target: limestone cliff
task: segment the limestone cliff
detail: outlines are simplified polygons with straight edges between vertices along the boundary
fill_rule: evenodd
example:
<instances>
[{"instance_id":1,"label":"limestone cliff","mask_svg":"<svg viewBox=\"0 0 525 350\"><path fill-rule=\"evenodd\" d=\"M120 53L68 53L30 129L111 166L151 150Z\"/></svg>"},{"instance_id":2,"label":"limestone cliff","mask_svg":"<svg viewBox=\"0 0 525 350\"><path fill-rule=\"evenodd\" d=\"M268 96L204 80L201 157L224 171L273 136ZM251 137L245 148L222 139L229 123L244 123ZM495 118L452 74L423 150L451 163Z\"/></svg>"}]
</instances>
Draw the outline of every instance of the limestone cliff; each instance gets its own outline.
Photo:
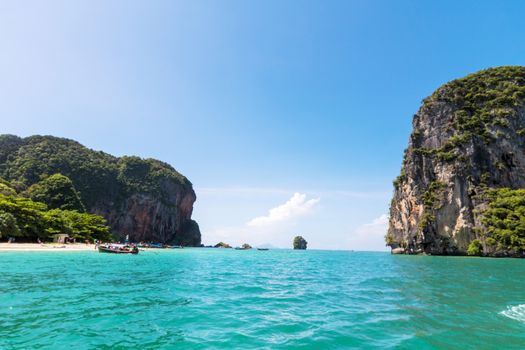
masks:
<instances>
[{"instance_id":1,"label":"limestone cliff","mask_svg":"<svg viewBox=\"0 0 525 350\"><path fill-rule=\"evenodd\" d=\"M191 182L168 164L152 159L142 159L138 157L115 157L105 153L89 149L72 140L48 136L34 136L23 138L11 135L0 135L0 176L8 180L21 191L49 176L58 173L65 175L72 181L88 212L101 215L107 220L113 234L119 238L129 235L132 241L151 241L195 246L200 245L201 237L197 223L191 219L193 207L196 197Z\"/></svg>"},{"instance_id":2,"label":"limestone cliff","mask_svg":"<svg viewBox=\"0 0 525 350\"><path fill-rule=\"evenodd\" d=\"M521 189L525 187L525 67L499 67L481 71L443 85L425 100L413 119L413 128L405 154L400 175L394 182L395 189L390 209L390 221L386 240L395 252L439 254L465 254L473 242L479 245L480 254L523 256L523 248L514 249L506 234L513 236L512 240L523 240L523 234L514 227L500 235L504 219L495 224L484 216L491 201L490 189L499 188Z\"/></svg>"}]
</instances>

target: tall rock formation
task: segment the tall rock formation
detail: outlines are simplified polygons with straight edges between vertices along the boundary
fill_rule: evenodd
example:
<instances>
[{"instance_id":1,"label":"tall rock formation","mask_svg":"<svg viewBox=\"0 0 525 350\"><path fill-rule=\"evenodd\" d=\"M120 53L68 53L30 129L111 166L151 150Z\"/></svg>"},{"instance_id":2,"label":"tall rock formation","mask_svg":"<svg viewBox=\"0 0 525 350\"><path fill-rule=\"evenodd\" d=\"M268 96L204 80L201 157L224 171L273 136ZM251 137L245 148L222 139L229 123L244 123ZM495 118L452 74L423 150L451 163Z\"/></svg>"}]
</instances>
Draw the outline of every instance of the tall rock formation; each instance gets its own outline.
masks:
<instances>
[{"instance_id":1,"label":"tall rock formation","mask_svg":"<svg viewBox=\"0 0 525 350\"><path fill-rule=\"evenodd\" d=\"M443 85L425 100L413 119L413 128L404 157L401 173L394 183L395 189L390 209L390 221L386 240L395 252L438 254L470 254L522 256L525 248L525 231L518 227L521 219L525 219L525 196L521 202L522 192L504 192L504 196L513 196L512 213L508 204L495 189L502 188L516 189L525 188L525 67L499 67L481 71Z\"/></svg>"},{"instance_id":2,"label":"tall rock formation","mask_svg":"<svg viewBox=\"0 0 525 350\"><path fill-rule=\"evenodd\" d=\"M307 249L307 241L301 236L296 236L293 241L293 249L299 250L303 250Z\"/></svg>"},{"instance_id":3,"label":"tall rock formation","mask_svg":"<svg viewBox=\"0 0 525 350\"><path fill-rule=\"evenodd\" d=\"M11 135L0 135L0 177L7 179L21 192L54 174L62 174L70 178L78 192L87 211L104 217L116 237L123 238L128 234L132 241L151 241L195 246L200 245L201 237L198 225L191 217L196 196L190 181L168 164L152 159L143 159L136 157L115 157L103 152L91 150L74 141L50 136L34 136L23 138Z\"/></svg>"}]
</instances>

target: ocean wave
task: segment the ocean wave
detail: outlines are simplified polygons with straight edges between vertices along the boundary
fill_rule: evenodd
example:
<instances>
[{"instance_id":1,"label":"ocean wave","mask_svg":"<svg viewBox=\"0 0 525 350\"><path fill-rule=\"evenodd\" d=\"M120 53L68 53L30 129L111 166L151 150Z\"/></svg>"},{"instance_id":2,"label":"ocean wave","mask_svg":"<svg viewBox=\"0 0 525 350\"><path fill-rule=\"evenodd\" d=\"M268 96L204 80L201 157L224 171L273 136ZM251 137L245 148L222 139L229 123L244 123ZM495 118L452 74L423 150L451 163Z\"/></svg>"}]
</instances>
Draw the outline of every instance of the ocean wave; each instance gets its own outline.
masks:
<instances>
[{"instance_id":1,"label":"ocean wave","mask_svg":"<svg viewBox=\"0 0 525 350\"><path fill-rule=\"evenodd\" d=\"M525 304L521 304L519 305L513 306L509 306L508 305L507 310L500 312L500 314L509 318L525 323Z\"/></svg>"}]
</instances>

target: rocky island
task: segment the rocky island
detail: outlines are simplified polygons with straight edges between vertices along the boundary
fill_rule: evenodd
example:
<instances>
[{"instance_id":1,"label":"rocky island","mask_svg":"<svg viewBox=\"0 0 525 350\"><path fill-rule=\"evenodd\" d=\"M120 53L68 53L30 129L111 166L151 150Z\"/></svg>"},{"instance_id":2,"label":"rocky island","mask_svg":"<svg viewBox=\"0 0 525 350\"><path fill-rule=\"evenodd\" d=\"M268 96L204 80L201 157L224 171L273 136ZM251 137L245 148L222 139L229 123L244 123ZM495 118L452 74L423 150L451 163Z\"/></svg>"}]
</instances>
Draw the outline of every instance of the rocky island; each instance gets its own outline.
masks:
<instances>
[{"instance_id":1,"label":"rocky island","mask_svg":"<svg viewBox=\"0 0 525 350\"><path fill-rule=\"evenodd\" d=\"M100 151L91 150L72 140L48 136L34 136L23 138L11 135L0 135L0 176L3 189L2 199L6 204L0 211L11 220L17 216L18 212L4 213L14 207L12 203L25 204L23 208L38 207L43 220L50 215L46 210L58 210L69 215L86 212L87 218L104 218L109 227L109 231L116 239L123 239L127 234L132 242L149 241L188 246L199 246L201 242L201 234L197 223L191 217L196 196L190 181L168 164L154 159L144 159L132 156L116 157ZM46 234L43 232L26 232L25 239L36 239L35 235Z\"/></svg>"},{"instance_id":2,"label":"rocky island","mask_svg":"<svg viewBox=\"0 0 525 350\"><path fill-rule=\"evenodd\" d=\"M293 249L300 250L306 250L307 248L307 241L301 236L296 236L293 241Z\"/></svg>"},{"instance_id":3,"label":"rocky island","mask_svg":"<svg viewBox=\"0 0 525 350\"><path fill-rule=\"evenodd\" d=\"M523 257L525 249L525 67L509 66L487 69L450 82L437 89L431 96L427 97L413 119L413 128L404 157L400 175L394 181L394 193L390 208L390 218L386 242L395 253L449 255L474 255Z\"/></svg>"}]
</instances>

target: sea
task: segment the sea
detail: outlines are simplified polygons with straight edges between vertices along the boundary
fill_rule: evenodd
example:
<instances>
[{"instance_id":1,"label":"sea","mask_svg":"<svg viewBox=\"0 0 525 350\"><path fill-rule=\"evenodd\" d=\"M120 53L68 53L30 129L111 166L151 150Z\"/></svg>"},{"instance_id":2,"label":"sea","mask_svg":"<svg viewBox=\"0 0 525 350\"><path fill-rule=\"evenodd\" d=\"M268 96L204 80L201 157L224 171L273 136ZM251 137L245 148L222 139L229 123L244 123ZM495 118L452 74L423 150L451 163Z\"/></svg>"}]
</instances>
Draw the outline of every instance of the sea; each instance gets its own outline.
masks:
<instances>
[{"instance_id":1,"label":"sea","mask_svg":"<svg viewBox=\"0 0 525 350\"><path fill-rule=\"evenodd\" d=\"M376 252L267 250L187 249L146 250L137 255L116 255L93 252L0 252L0 349L348 349L525 349L525 260L463 257L402 256Z\"/></svg>"}]
</instances>

